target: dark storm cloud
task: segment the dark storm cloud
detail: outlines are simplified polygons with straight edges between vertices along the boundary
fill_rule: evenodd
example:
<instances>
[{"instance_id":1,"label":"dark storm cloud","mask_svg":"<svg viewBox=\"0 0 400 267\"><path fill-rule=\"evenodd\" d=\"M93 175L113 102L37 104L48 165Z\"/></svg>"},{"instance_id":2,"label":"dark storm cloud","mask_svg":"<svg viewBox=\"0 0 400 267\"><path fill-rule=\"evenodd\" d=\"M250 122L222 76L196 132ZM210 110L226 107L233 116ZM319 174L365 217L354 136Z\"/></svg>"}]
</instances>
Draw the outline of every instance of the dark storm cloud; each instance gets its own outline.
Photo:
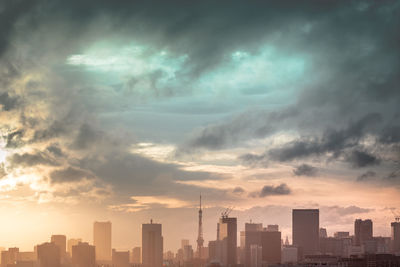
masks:
<instances>
[{"instance_id":1,"label":"dark storm cloud","mask_svg":"<svg viewBox=\"0 0 400 267\"><path fill-rule=\"evenodd\" d=\"M55 156L57 157L61 157L65 155L64 154L62 150L58 145L54 144L51 145L46 148L46 149Z\"/></svg>"},{"instance_id":2,"label":"dark storm cloud","mask_svg":"<svg viewBox=\"0 0 400 267\"><path fill-rule=\"evenodd\" d=\"M10 43L11 37L10 37L15 29L15 24L18 22L19 18L31 10L32 8L38 1L34 0L30 1L18 0L5 0L0 2L0 58L3 53L8 47Z\"/></svg>"},{"instance_id":3,"label":"dark storm cloud","mask_svg":"<svg viewBox=\"0 0 400 267\"><path fill-rule=\"evenodd\" d=\"M14 167L17 166L32 167L30 166L43 165L56 166L60 164L54 159L47 154L42 152L36 152L34 153L28 153L18 154L16 153L9 157L8 160Z\"/></svg>"},{"instance_id":4,"label":"dark storm cloud","mask_svg":"<svg viewBox=\"0 0 400 267\"><path fill-rule=\"evenodd\" d=\"M360 119L354 122L350 122L346 128L337 130L335 129L328 129L323 133L321 137L308 137L300 138L285 144L279 147L268 150L264 153L259 155L253 154L246 154L239 157L243 162L257 167L257 163L264 162L268 160L272 160L284 162L308 157L325 155L327 153L332 153L333 157L335 158L343 154L348 149L357 148L360 144L360 140L367 134L373 132L382 120L382 116L376 113L366 115ZM347 156L347 160L357 167L364 167L370 165L374 165L379 163L379 159L365 152L357 150L354 150Z\"/></svg>"},{"instance_id":5,"label":"dark storm cloud","mask_svg":"<svg viewBox=\"0 0 400 267\"><path fill-rule=\"evenodd\" d=\"M100 137L100 133L98 132L92 127L87 123L83 123L80 128L78 134L75 139L71 147L74 149L80 150L84 150L89 148L98 141Z\"/></svg>"},{"instance_id":6,"label":"dark storm cloud","mask_svg":"<svg viewBox=\"0 0 400 267\"><path fill-rule=\"evenodd\" d=\"M72 167L68 167L68 168L52 171L50 174L50 179L52 183L59 183L74 182L78 182L84 179L93 179L94 175L88 171Z\"/></svg>"},{"instance_id":7,"label":"dark storm cloud","mask_svg":"<svg viewBox=\"0 0 400 267\"><path fill-rule=\"evenodd\" d=\"M78 180L85 176L80 171L87 172L113 184L127 194L147 192L158 194L189 190L187 196L199 189L175 183L181 181L221 178L207 173L185 172L175 165L159 163L127 152L126 147L109 149L110 144L103 146L99 133L81 117L121 111L119 103L109 96L119 92L89 90L83 83L87 81L75 71L64 71L64 62L70 55L84 53L87 48L100 41L109 40L119 43L132 43L150 46L151 51L166 50L174 55L188 55L188 59L175 75L180 84L176 89L156 88L155 84L163 74L156 71L145 78L150 80L156 95L172 96L182 93L191 94L191 82L205 73L212 73L217 66L224 65L233 52L240 50L256 56L265 43L278 48L284 56L304 54L310 58L310 71L303 76L311 82L299 93L297 102L283 108L249 111L202 128L194 132L178 151L190 153L199 149L223 149L235 146L250 139L260 138L289 129L313 129L315 136L304 138L265 154L245 156L240 158L251 165L265 162L265 155L275 160L284 161L331 152L340 154L343 149L356 147L360 138L369 130L360 125L343 130L342 123L350 118L358 119L380 110L385 124L399 103L398 48L398 4L386 4L370 3L361 9L357 3L343 3L336 1L311 1L306 3L274 1L245 3L241 1L203 1L199 2L177 1L76 1L9 1L1 6L0 27L0 54L7 55L15 70L28 74L33 69L40 69L46 65L51 82L42 86L48 87L48 93L26 90L25 100L50 103L49 111L51 120L38 115L32 142L41 142L69 137L76 137L70 147L59 147L68 155L68 149L95 150L82 160L70 159L79 162L79 169L71 167L54 174L55 181ZM21 146L23 131L15 131L7 136L7 147ZM264 194L290 192L286 184L275 187L266 187ZM396 140L396 134L391 132L381 140ZM79 115L63 116L68 107ZM135 81L144 77L131 77L132 88L136 86ZM19 101L11 105L8 98L9 108L18 109ZM17 60L21 54L27 57L22 64ZM58 78L65 78L66 84L57 84ZM330 128L320 138L320 130ZM132 138L126 141L126 145L132 143ZM21 107L21 113L29 110ZM48 150L56 155L57 151Z\"/></svg>"},{"instance_id":8,"label":"dark storm cloud","mask_svg":"<svg viewBox=\"0 0 400 267\"><path fill-rule=\"evenodd\" d=\"M7 134L6 137L6 147L9 148L14 148L20 146L22 143L22 136L24 135L24 131L22 130L17 130Z\"/></svg>"},{"instance_id":9,"label":"dark storm cloud","mask_svg":"<svg viewBox=\"0 0 400 267\"><path fill-rule=\"evenodd\" d=\"M318 171L317 168L314 167L310 165L306 164L302 164L302 165L296 167L293 171L294 175L299 176L315 176Z\"/></svg>"},{"instance_id":10,"label":"dark storm cloud","mask_svg":"<svg viewBox=\"0 0 400 267\"><path fill-rule=\"evenodd\" d=\"M379 159L373 155L363 151L355 150L350 153L350 154L346 156L347 161L351 163L354 167L364 167L369 166L376 165L380 164L380 159Z\"/></svg>"},{"instance_id":11,"label":"dark storm cloud","mask_svg":"<svg viewBox=\"0 0 400 267\"><path fill-rule=\"evenodd\" d=\"M15 98L10 97L8 93L6 92L2 93L0 93L0 105L4 111L8 111L12 109L16 106L17 102L17 99Z\"/></svg>"},{"instance_id":12,"label":"dark storm cloud","mask_svg":"<svg viewBox=\"0 0 400 267\"><path fill-rule=\"evenodd\" d=\"M253 192L249 194L252 197L258 197L262 198L267 196L280 195L287 195L291 194L291 189L284 183L281 184L277 186L266 185L258 192Z\"/></svg>"},{"instance_id":13,"label":"dark storm cloud","mask_svg":"<svg viewBox=\"0 0 400 267\"><path fill-rule=\"evenodd\" d=\"M273 149L268 152L269 155L272 159L280 161L288 161L299 158L307 157L311 155L320 155L324 153L331 152L336 156L340 155L344 149L354 147L358 145L361 138L377 125L382 119L381 114L373 113L364 116L364 117L354 123L350 123L347 128L340 130L334 130L332 129L326 130L321 138L305 139L296 140L287 144L280 148Z\"/></svg>"},{"instance_id":14,"label":"dark storm cloud","mask_svg":"<svg viewBox=\"0 0 400 267\"><path fill-rule=\"evenodd\" d=\"M382 133L380 136L380 142L387 144L398 143L400 142L400 126L398 125L391 125L383 129Z\"/></svg>"}]
</instances>

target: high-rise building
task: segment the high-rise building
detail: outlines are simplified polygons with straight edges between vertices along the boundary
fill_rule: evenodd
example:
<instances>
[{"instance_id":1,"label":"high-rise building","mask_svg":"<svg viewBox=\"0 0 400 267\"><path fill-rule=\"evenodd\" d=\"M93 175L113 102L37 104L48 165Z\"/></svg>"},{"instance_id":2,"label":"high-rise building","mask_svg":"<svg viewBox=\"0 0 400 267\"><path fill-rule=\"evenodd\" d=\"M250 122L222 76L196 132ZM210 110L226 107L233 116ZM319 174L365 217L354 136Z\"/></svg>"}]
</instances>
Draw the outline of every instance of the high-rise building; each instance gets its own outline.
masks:
<instances>
[{"instance_id":1,"label":"high-rise building","mask_svg":"<svg viewBox=\"0 0 400 267\"><path fill-rule=\"evenodd\" d=\"M261 246L261 234L260 234L263 229L263 227L262 223L245 223L245 231L244 231L242 236L241 237L241 246L243 250L244 257L244 266L249 267L251 266L251 245L254 245Z\"/></svg>"},{"instance_id":2,"label":"high-rise building","mask_svg":"<svg viewBox=\"0 0 400 267\"><path fill-rule=\"evenodd\" d=\"M66 253L66 236L64 235L52 235L51 238L51 242L56 244L59 247L60 251L60 256L63 257Z\"/></svg>"},{"instance_id":3,"label":"high-rise building","mask_svg":"<svg viewBox=\"0 0 400 267\"><path fill-rule=\"evenodd\" d=\"M292 231L293 245L298 247L298 252L301 259L305 255L310 255L317 254L319 249L319 209L293 209L292 214Z\"/></svg>"},{"instance_id":4,"label":"high-rise building","mask_svg":"<svg viewBox=\"0 0 400 267\"><path fill-rule=\"evenodd\" d=\"M135 264L141 264L141 247L136 247L132 249L131 256L131 262Z\"/></svg>"},{"instance_id":5,"label":"high-rise building","mask_svg":"<svg viewBox=\"0 0 400 267\"><path fill-rule=\"evenodd\" d=\"M112 251L112 261L113 267L129 267L129 251L116 251L114 248Z\"/></svg>"},{"instance_id":6,"label":"high-rise building","mask_svg":"<svg viewBox=\"0 0 400 267\"><path fill-rule=\"evenodd\" d=\"M366 220L356 219L354 225L354 237L355 245L358 246L364 245L365 242L373 239L373 224L371 220L369 219Z\"/></svg>"},{"instance_id":7,"label":"high-rise building","mask_svg":"<svg viewBox=\"0 0 400 267\"><path fill-rule=\"evenodd\" d=\"M265 263L269 265L272 264L280 264L281 262L281 232L277 231L262 231L261 234L262 259L263 263Z\"/></svg>"},{"instance_id":8,"label":"high-rise building","mask_svg":"<svg viewBox=\"0 0 400 267\"><path fill-rule=\"evenodd\" d=\"M142 265L145 267L161 267L163 262L163 247L162 224L156 224L151 221L150 224L142 224Z\"/></svg>"},{"instance_id":9,"label":"high-rise building","mask_svg":"<svg viewBox=\"0 0 400 267\"><path fill-rule=\"evenodd\" d=\"M94 222L93 235L93 243L95 247L96 255L96 260L101 261L111 261L112 255L112 228L111 222L107 221L109 222Z\"/></svg>"},{"instance_id":10,"label":"high-rise building","mask_svg":"<svg viewBox=\"0 0 400 267\"><path fill-rule=\"evenodd\" d=\"M217 238L222 241L223 251L223 260L222 264L228 267L233 266L237 264L237 218L230 217L226 216L222 216L219 221L218 226L218 234Z\"/></svg>"},{"instance_id":11,"label":"high-rise building","mask_svg":"<svg viewBox=\"0 0 400 267\"><path fill-rule=\"evenodd\" d=\"M69 239L67 242L67 252L68 252L71 257L72 255L72 246L78 245L81 241L82 243L82 239L78 238L80 239Z\"/></svg>"},{"instance_id":12,"label":"high-rise building","mask_svg":"<svg viewBox=\"0 0 400 267\"><path fill-rule=\"evenodd\" d=\"M6 251L1 251L1 267L7 267L7 265L16 263L19 252L19 248L15 247L16 248L10 248Z\"/></svg>"},{"instance_id":13,"label":"high-rise building","mask_svg":"<svg viewBox=\"0 0 400 267\"><path fill-rule=\"evenodd\" d=\"M61 265L61 261L60 250L58 246L54 243L44 243L42 244L37 246L37 255L38 259L39 267L60 267Z\"/></svg>"},{"instance_id":14,"label":"high-rise building","mask_svg":"<svg viewBox=\"0 0 400 267\"><path fill-rule=\"evenodd\" d=\"M392 252L396 254L400 254L400 222L398 221L391 223L391 238L392 248Z\"/></svg>"},{"instance_id":15,"label":"high-rise building","mask_svg":"<svg viewBox=\"0 0 400 267\"><path fill-rule=\"evenodd\" d=\"M87 243L83 243L81 242L76 245L73 245L71 249L72 259L72 266L75 267L95 267L96 265L95 252L95 247Z\"/></svg>"}]
</instances>

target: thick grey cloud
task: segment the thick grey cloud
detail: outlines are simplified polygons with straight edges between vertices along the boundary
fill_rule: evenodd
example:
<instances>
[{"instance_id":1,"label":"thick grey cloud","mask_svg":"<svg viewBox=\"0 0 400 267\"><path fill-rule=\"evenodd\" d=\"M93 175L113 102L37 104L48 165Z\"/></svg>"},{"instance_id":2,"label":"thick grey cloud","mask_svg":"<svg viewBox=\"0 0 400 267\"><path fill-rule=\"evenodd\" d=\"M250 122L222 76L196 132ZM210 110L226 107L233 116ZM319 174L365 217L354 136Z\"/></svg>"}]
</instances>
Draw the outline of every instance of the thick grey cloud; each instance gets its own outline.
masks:
<instances>
[{"instance_id":1,"label":"thick grey cloud","mask_svg":"<svg viewBox=\"0 0 400 267\"><path fill-rule=\"evenodd\" d=\"M373 155L370 154L366 152L357 150L354 150L346 157L349 162L355 167L364 167L368 166L377 165L380 163L380 159L379 159Z\"/></svg>"},{"instance_id":2,"label":"thick grey cloud","mask_svg":"<svg viewBox=\"0 0 400 267\"><path fill-rule=\"evenodd\" d=\"M14 166L20 166L29 167L33 166L40 165L59 166L57 165L61 164L48 154L39 151L34 153L12 154L8 159L8 161Z\"/></svg>"},{"instance_id":3,"label":"thick grey cloud","mask_svg":"<svg viewBox=\"0 0 400 267\"><path fill-rule=\"evenodd\" d=\"M261 198L269 196L278 195L287 195L291 194L291 189L284 183L281 184L277 186L266 185L258 192L254 192L250 193L250 196L253 197L259 197Z\"/></svg>"},{"instance_id":4,"label":"thick grey cloud","mask_svg":"<svg viewBox=\"0 0 400 267\"><path fill-rule=\"evenodd\" d=\"M58 145L54 144L51 145L46 148L46 149L55 156L57 157L61 157L65 155L64 154L62 150Z\"/></svg>"},{"instance_id":5,"label":"thick grey cloud","mask_svg":"<svg viewBox=\"0 0 400 267\"><path fill-rule=\"evenodd\" d=\"M72 167L68 167L68 168L52 171L50 174L50 179L52 183L57 183L74 182L78 182L84 179L93 179L94 175L88 171Z\"/></svg>"},{"instance_id":6,"label":"thick grey cloud","mask_svg":"<svg viewBox=\"0 0 400 267\"><path fill-rule=\"evenodd\" d=\"M287 144L280 148L273 149L268 152L269 155L272 159L280 161L288 161L299 158L307 157L313 155L320 155L328 152L332 152L336 156L340 155L344 149L358 146L360 139L368 133L375 125L381 121L381 115L377 113L371 113L373 114L368 114L354 123L350 123L349 126L344 129L338 130L331 130L333 129L326 130L321 138L304 139L296 140Z\"/></svg>"},{"instance_id":7,"label":"thick grey cloud","mask_svg":"<svg viewBox=\"0 0 400 267\"><path fill-rule=\"evenodd\" d=\"M0 94L0 105L4 111L8 111L12 109L16 106L17 102L17 99L15 98L10 97L8 93L7 92L3 92L5 93Z\"/></svg>"},{"instance_id":8,"label":"thick grey cloud","mask_svg":"<svg viewBox=\"0 0 400 267\"><path fill-rule=\"evenodd\" d=\"M238 157L244 165L246 165L250 167L267 167L268 165L268 158L266 154L256 155L258 154L248 153L249 154L244 154Z\"/></svg>"},{"instance_id":9,"label":"thick grey cloud","mask_svg":"<svg viewBox=\"0 0 400 267\"><path fill-rule=\"evenodd\" d=\"M32 9L32 8L38 1L32 0L34 1L14 0L5 0L0 2L0 58L3 53L8 47L11 39L10 37L15 29L15 25L22 16Z\"/></svg>"},{"instance_id":10,"label":"thick grey cloud","mask_svg":"<svg viewBox=\"0 0 400 267\"><path fill-rule=\"evenodd\" d=\"M79 130L78 134L75 139L71 146L73 149L82 150L87 149L91 146L97 142L100 137L100 133L96 132L88 123L83 123L85 124L82 124Z\"/></svg>"},{"instance_id":11,"label":"thick grey cloud","mask_svg":"<svg viewBox=\"0 0 400 267\"><path fill-rule=\"evenodd\" d=\"M314 176L316 175L318 171L317 168L314 167L310 165L306 164L304 164L297 166L293 171L294 175L299 176Z\"/></svg>"},{"instance_id":12,"label":"thick grey cloud","mask_svg":"<svg viewBox=\"0 0 400 267\"><path fill-rule=\"evenodd\" d=\"M24 131L22 130L16 130L11 132L6 135L6 147L8 148L12 148L20 146L23 143L21 139L24 134Z\"/></svg>"}]
</instances>

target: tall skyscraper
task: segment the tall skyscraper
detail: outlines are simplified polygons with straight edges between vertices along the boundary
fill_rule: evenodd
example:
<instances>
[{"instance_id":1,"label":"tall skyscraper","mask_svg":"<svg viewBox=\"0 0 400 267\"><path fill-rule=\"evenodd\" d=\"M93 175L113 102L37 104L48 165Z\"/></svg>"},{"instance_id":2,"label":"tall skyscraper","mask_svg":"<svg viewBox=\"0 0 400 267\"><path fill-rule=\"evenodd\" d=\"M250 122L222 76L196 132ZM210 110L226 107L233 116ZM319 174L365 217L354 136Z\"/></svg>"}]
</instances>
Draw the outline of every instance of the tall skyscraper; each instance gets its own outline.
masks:
<instances>
[{"instance_id":1,"label":"tall skyscraper","mask_svg":"<svg viewBox=\"0 0 400 267\"><path fill-rule=\"evenodd\" d=\"M319 249L319 209L293 209L292 214L292 231L293 245L297 247L301 259L305 255L309 255L316 254Z\"/></svg>"},{"instance_id":2,"label":"tall skyscraper","mask_svg":"<svg viewBox=\"0 0 400 267\"><path fill-rule=\"evenodd\" d=\"M373 239L373 224L371 220L369 219L366 220L356 219L354 225L354 232L355 244L356 246L360 246L364 244L365 242Z\"/></svg>"},{"instance_id":3,"label":"tall skyscraper","mask_svg":"<svg viewBox=\"0 0 400 267\"><path fill-rule=\"evenodd\" d=\"M198 258L201 259L202 257L202 253L204 241L203 236L202 220L202 216L201 195L200 196L199 214L198 229L197 246L197 250Z\"/></svg>"},{"instance_id":4,"label":"tall skyscraper","mask_svg":"<svg viewBox=\"0 0 400 267\"><path fill-rule=\"evenodd\" d=\"M66 236L64 235L52 235L51 238L51 242L56 244L59 247L60 251L60 256L63 257L66 253Z\"/></svg>"},{"instance_id":5,"label":"tall skyscraper","mask_svg":"<svg viewBox=\"0 0 400 267\"><path fill-rule=\"evenodd\" d=\"M277 264L281 263L281 232L279 231L262 231L261 234L262 259L262 263L267 263L268 265L273 264Z\"/></svg>"},{"instance_id":6,"label":"tall skyscraper","mask_svg":"<svg viewBox=\"0 0 400 267\"><path fill-rule=\"evenodd\" d=\"M400 222L398 221L391 223L391 236L392 252L396 254L400 254Z\"/></svg>"},{"instance_id":7,"label":"tall skyscraper","mask_svg":"<svg viewBox=\"0 0 400 267\"><path fill-rule=\"evenodd\" d=\"M223 265L228 267L233 266L237 264L237 218L229 217L227 215L223 215L220 219L218 225L218 234L217 239L222 241L223 259Z\"/></svg>"},{"instance_id":8,"label":"tall skyscraper","mask_svg":"<svg viewBox=\"0 0 400 267\"><path fill-rule=\"evenodd\" d=\"M40 267L60 267L61 265L61 261L60 250L58 246L54 243L44 243L42 244L37 246L37 255L39 266Z\"/></svg>"},{"instance_id":9,"label":"tall skyscraper","mask_svg":"<svg viewBox=\"0 0 400 267\"><path fill-rule=\"evenodd\" d=\"M143 267L161 267L163 262L163 247L162 224L156 224L151 221L150 224L142 224L142 261Z\"/></svg>"},{"instance_id":10,"label":"tall skyscraper","mask_svg":"<svg viewBox=\"0 0 400 267\"><path fill-rule=\"evenodd\" d=\"M263 230L263 226L262 223L245 223L245 228L244 235L240 238L242 238L241 243L241 247L243 248L244 258L244 262L243 262L245 267L250 267L251 265L251 246L254 245L261 246L261 231Z\"/></svg>"},{"instance_id":11,"label":"tall skyscraper","mask_svg":"<svg viewBox=\"0 0 400 267\"><path fill-rule=\"evenodd\" d=\"M101 261L111 261L112 253L112 227L111 222L107 221L109 222L94 222L93 235L93 243L95 247L96 253L96 260Z\"/></svg>"},{"instance_id":12,"label":"tall skyscraper","mask_svg":"<svg viewBox=\"0 0 400 267\"><path fill-rule=\"evenodd\" d=\"M89 243L83 243L81 242L76 245L73 245L71 249L72 257L72 266L75 267L95 267L96 265L95 252L95 247L88 244Z\"/></svg>"}]
</instances>

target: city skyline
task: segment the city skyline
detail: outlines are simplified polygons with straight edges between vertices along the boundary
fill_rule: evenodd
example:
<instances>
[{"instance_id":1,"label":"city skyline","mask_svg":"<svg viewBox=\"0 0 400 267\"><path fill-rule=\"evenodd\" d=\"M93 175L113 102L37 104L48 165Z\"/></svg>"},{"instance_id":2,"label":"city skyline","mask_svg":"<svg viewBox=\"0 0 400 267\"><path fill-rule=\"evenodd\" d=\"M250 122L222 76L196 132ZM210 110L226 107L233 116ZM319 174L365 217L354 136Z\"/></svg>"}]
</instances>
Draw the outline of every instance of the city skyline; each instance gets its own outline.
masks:
<instances>
[{"instance_id":1,"label":"city skyline","mask_svg":"<svg viewBox=\"0 0 400 267\"><path fill-rule=\"evenodd\" d=\"M94 267L98 266L129 267L198 266L242 267L283 266L287 264L300 264L295 266L316 266L312 263L339 267L341 263L356 267L364 267L369 262L400 263L400 217L396 216L391 224L391 237L385 237L373 235L373 221L369 219L354 219L354 235L344 229L331 235L327 235L327 229L320 226L320 209L292 209L292 226L293 236L291 245L286 237L284 242L279 225L265 225L259 222L249 222L244 224L244 228L238 229L237 218L231 216L232 208L226 208L220 215L216 228L216 239L207 241L208 247L199 246L195 249L190 243L190 239L181 239L181 245L178 250L172 251L164 248L163 225L152 220L146 223L142 223L140 228L142 236L140 247L133 246L127 250L115 249L112 244L112 222L108 221L102 222L96 220L93 224L93 245L76 238L71 239L61 234L52 234L49 241L35 245L32 250L24 251L17 247L1 248L1 267Z\"/></svg>"},{"instance_id":2,"label":"city skyline","mask_svg":"<svg viewBox=\"0 0 400 267\"><path fill-rule=\"evenodd\" d=\"M108 259L111 260L111 250L114 249L122 251L131 250L136 247L141 247L142 238L134 240L129 240L130 238L125 237L131 245L124 247L119 247L113 244L114 238L113 233L115 229L118 233L119 226L112 227L113 223L109 220L105 221L95 221L91 223L90 234L91 238L85 239L80 236L69 236L59 231L56 233L48 233L46 237L52 237L48 240L57 244L57 238L66 238L65 245L67 245L70 240L76 244L80 242L87 242L93 246L95 243L96 229L105 233L99 234L103 237L97 243L102 244L107 244L110 255ZM240 233L246 229L245 226L247 224L271 226L276 225L279 227L279 232L282 232L281 239L283 243L288 238L293 245L293 235L291 234L293 230L293 222L287 234L283 231L281 225L267 222L250 219L246 221L233 215L235 213L230 209L225 209L216 215L218 219L214 221L214 225L222 223L224 217L228 218L228 215L223 215L229 210L229 218L235 218L237 227L237 245L239 248L240 240ZM354 217L350 228L332 229L327 228L320 220L320 216L319 209L299 209L297 208L290 211L291 221L294 220L293 214L297 211L305 211L307 212L318 211L317 215L319 223L317 230L325 229L328 237L333 237L336 232L348 232L352 236L356 236L355 226L359 221L363 222L374 222L368 218L361 219L358 217ZM172 240L180 241L170 247L165 247L165 239L169 242L168 238L164 238L164 252L171 251L176 251L182 247L181 241L186 240L192 245L194 250L197 250L197 242L198 230L197 225L193 225L192 237L182 236L176 236L172 237L168 230L163 229L163 236L171 237ZM387 235L376 234L373 224L371 223L371 236L378 237L391 237L391 224L398 222L400 217L394 215L392 220L387 224ZM162 221L155 221L150 217L149 222L139 222L140 227L136 229L142 236L142 226L154 224L157 225L163 225ZM28 247L15 245L17 243L12 243L12 245L0 244L0 248L10 248L17 247L23 250L29 250L33 248L32 243ZM214 231L207 234L212 238L203 240L205 245L210 241L215 240L220 227L215 227ZM354 243L360 245L360 240L355 240ZM62 247L61 250L70 251L66 247ZM103 256L99 256L101 261ZM42 244L40 242L33 244ZM100 255L105 254L102 251ZM257 230L263 230L262 226L260 229ZM108 235L110 237L104 237Z\"/></svg>"},{"instance_id":3,"label":"city skyline","mask_svg":"<svg viewBox=\"0 0 400 267\"><path fill-rule=\"evenodd\" d=\"M189 239L195 249L199 226L198 197L202 194L202 225L204 244L216 238L215 228L222 212L230 207L239 227L251 221L280 226L282 237L292 238L291 209L320 209L319 224L328 229L328 234L345 229L352 229L355 218L373 220L374 236L389 236L394 213L400 213L400 45L398 36L400 5L399 1L278 1L208 0L202 1L160 0L138 1L82 0L0 0L0 212L3 216L0 229L0 246L27 248L59 233L91 242L93 221L111 221L114 225L112 233L114 247L124 249L140 245L140 225L151 220L162 223L164 248L178 249L181 238ZM254 244L253 251L258 258L259 244Z\"/></svg>"}]
</instances>

